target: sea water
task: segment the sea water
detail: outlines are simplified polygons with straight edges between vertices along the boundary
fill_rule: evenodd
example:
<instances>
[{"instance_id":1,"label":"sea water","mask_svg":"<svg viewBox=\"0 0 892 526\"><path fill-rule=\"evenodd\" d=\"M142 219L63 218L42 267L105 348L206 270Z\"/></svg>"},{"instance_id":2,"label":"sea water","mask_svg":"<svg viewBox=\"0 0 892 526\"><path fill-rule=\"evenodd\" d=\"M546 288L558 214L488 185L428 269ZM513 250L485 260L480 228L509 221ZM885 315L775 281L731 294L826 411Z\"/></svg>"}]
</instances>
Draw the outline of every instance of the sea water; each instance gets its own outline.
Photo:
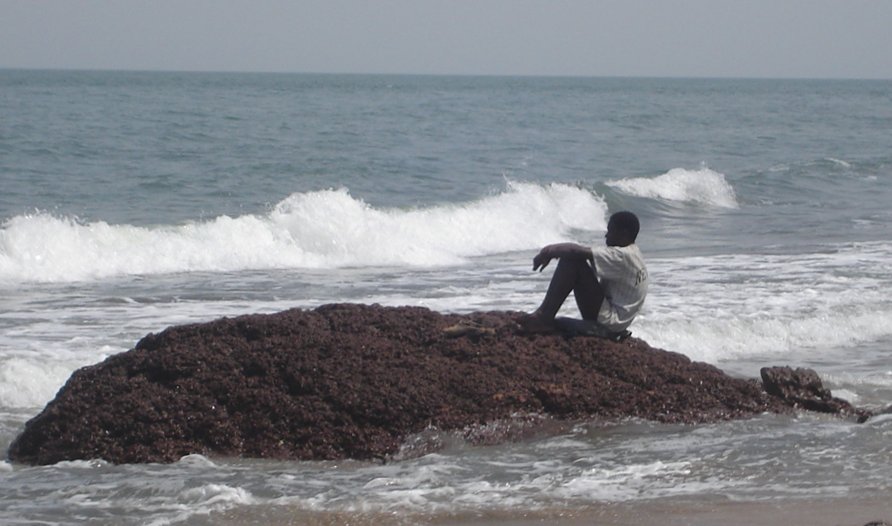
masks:
<instances>
[{"instance_id":1,"label":"sea water","mask_svg":"<svg viewBox=\"0 0 892 526\"><path fill-rule=\"evenodd\" d=\"M532 310L542 298L550 272L532 273L531 258L543 244L562 241L601 245L608 215L627 208L641 217L640 245L652 275L651 295L631 331L651 344L715 365L736 376L757 377L760 366L789 365L815 368L835 394L872 409L892 405L892 81L538 78L2 71L0 78L0 450L49 402L74 370L131 348L144 335L177 324L339 302L426 306L439 311ZM572 512L619 502L849 498L892 499L892 417L876 417L863 425L811 413L696 426L677 426L638 421L572 423L514 443L481 447L443 435L443 450L422 457L383 464L356 462L281 462L189 456L171 465L111 465L98 458L33 468L0 461L0 522L7 524L206 524L227 513L255 522L326 512L350 522L366 515L411 523L438 517L545 511ZM575 315L571 301L562 313Z\"/></svg>"}]
</instances>

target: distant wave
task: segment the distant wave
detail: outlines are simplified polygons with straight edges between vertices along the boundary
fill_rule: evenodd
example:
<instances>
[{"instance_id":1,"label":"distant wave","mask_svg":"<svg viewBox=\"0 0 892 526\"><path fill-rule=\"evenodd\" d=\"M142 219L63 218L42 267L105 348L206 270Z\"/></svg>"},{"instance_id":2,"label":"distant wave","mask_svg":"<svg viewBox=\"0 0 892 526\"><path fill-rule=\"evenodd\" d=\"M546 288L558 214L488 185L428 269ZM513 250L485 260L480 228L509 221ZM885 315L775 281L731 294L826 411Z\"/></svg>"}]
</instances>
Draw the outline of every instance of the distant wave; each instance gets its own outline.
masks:
<instances>
[{"instance_id":1,"label":"distant wave","mask_svg":"<svg viewBox=\"0 0 892 526\"><path fill-rule=\"evenodd\" d=\"M17 216L5 222L0 231L0 281L33 281L66 282L113 276L201 271L234 271L243 269L348 267L353 266L432 266L456 264L470 257L537 247L567 236L572 229L604 230L607 207L601 198L584 189L562 184L539 184L510 182L500 194L465 203L440 205L414 209L379 209L351 196L346 188L291 194L266 215L222 216L205 222L149 227L109 224L102 221L88 223L44 213Z\"/></svg>"},{"instance_id":2,"label":"distant wave","mask_svg":"<svg viewBox=\"0 0 892 526\"><path fill-rule=\"evenodd\" d=\"M827 157L826 160L834 164L843 168L848 169L852 168L852 166L849 162L839 159L831 157Z\"/></svg>"},{"instance_id":3,"label":"distant wave","mask_svg":"<svg viewBox=\"0 0 892 526\"><path fill-rule=\"evenodd\" d=\"M724 175L708 168L704 167L698 170L689 170L681 168L675 168L664 174L651 178L630 178L607 182L607 185L625 193L635 196L661 200L695 204L723 208L737 208L738 204L733 187L727 182Z\"/></svg>"}]
</instances>

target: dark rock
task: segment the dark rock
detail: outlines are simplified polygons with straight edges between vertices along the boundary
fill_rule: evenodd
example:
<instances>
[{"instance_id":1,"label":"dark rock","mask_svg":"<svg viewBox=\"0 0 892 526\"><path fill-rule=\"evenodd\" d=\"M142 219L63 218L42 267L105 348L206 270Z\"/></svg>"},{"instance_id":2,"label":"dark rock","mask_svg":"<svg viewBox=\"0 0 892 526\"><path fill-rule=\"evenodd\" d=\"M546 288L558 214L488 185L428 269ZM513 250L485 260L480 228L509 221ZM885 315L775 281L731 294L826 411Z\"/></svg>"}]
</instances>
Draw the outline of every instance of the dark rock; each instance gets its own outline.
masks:
<instances>
[{"instance_id":1,"label":"dark rock","mask_svg":"<svg viewBox=\"0 0 892 526\"><path fill-rule=\"evenodd\" d=\"M187 454L295 459L392 458L408 438L415 437L423 450L436 446L441 435L424 436L425 431L452 432L472 441L491 442L516 436L517 425L498 425L512 420L533 426L540 419L563 422L576 419L637 417L663 422L696 423L747 417L767 411L791 411L779 398L767 395L757 381L730 377L711 365L694 362L680 354L655 349L634 337L619 343L593 337L568 338L560 334L526 335L518 333L512 313L441 314L422 308L330 304L311 311L295 309L269 315L250 315L176 327L145 337L131 350L75 372L53 401L29 423L8 450L11 461L43 465L63 460L102 458L113 463L172 462Z\"/></svg>"},{"instance_id":2,"label":"dark rock","mask_svg":"<svg viewBox=\"0 0 892 526\"><path fill-rule=\"evenodd\" d=\"M765 367L760 370L764 388L767 393L783 400L792 407L811 411L847 415L852 415L860 422L866 421L872 414L868 411L853 407L850 403L842 399L833 397L830 390L825 388L819 376L814 370L805 368L777 367Z\"/></svg>"}]
</instances>

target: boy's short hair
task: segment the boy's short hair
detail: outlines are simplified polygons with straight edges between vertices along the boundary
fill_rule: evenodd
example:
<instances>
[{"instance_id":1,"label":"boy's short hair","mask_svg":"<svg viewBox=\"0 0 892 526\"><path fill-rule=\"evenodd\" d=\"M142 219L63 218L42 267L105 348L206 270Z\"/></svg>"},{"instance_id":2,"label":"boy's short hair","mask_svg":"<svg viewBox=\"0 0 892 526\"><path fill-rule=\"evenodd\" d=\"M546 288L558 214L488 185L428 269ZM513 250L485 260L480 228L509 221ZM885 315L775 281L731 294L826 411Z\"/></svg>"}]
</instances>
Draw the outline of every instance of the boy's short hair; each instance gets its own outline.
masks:
<instances>
[{"instance_id":1,"label":"boy's short hair","mask_svg":"<svg viewBox=\"0 0 892 526\"><path fill-rule=\"evenodd\" d=\"M633 243L636 239L640 229L640 224L638 218L634 213L627 211L621 211L612 214L609 220L608 227L612 224L614 228L627 232Z\"/></svg>"}]
</instances>

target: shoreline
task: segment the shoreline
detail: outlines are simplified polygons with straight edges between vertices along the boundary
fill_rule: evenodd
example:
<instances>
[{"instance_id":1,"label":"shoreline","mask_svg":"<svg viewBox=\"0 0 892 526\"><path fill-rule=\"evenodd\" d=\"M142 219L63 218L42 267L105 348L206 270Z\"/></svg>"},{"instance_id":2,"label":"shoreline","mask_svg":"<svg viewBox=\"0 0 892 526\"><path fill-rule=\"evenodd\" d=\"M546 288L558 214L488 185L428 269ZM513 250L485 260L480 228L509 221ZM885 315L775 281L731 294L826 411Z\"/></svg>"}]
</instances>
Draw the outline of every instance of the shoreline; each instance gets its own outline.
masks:
<instances>
[{"instance_id":1,"label":"shoreline","mask_svg":"<svg viewBox=\"0 0 892 526\"><path fill-rule=\"evenodd\" d=\"M698 501L671 498L648 501L605 503L581 509L558 509L535 511L488 511L445 513L400 513L324 512L295 509L290 506L248 506L188 519L185 523L192 525L232 525L262 522L271 526L330 526L345 525L360 526L378 524L460 526L528 526L548 524L567 526L597 525L602 526L716 526L782 525L787 526L839 526L892 525L892 498L876 497L866 498L841 498L775 499L755 501L732 501L724 498L708 497Z\"/></svg>"}]
</instances>

